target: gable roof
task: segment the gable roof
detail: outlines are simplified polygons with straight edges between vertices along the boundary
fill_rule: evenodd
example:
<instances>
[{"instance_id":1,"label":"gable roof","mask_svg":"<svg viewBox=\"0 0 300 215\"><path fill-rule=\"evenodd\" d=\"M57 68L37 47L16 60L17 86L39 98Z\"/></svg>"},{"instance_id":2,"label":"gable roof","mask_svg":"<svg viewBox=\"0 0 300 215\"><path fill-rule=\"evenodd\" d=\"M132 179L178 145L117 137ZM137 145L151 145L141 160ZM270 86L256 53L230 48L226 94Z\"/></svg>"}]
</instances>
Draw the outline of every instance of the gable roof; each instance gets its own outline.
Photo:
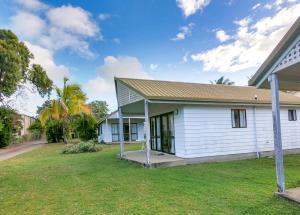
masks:
<instances>
[{"instance_id":1,"label":"gable roof","mask_svg":"<svg viewBox=\"0 0 300 215\"><path fill-rule=\"evenodd\" d=\"M254 87L246 86L233 86L223 85L205 84L193 83L177 82L153 80L139 79L115 78L115 80L120 82L132 90L133 90L141 95L146 99L152 100L175 101L205 102L234 103L267 104L271 104L271 95L270 90L262 89L258 89ZM300 105L300 98L280 91L280 100L282 104L289 104ZM256 101L255 97L256 95L258 99Z\"/></svg>"},{"instance_id":2,"label":"gable roof","mask_svg":"<svg viewBox=\"0 0 300 215\"><path fill-rule=\"evenodd\" d=\"M300 34L300 15L295 22L284 36L272 51L270 54L257 71L249 81L249 85L253 86L257 86L262 79L266 78L267 73L269 70L282 54L288 47L292 41L293 42Z\"/></svg>"}]
</instances>

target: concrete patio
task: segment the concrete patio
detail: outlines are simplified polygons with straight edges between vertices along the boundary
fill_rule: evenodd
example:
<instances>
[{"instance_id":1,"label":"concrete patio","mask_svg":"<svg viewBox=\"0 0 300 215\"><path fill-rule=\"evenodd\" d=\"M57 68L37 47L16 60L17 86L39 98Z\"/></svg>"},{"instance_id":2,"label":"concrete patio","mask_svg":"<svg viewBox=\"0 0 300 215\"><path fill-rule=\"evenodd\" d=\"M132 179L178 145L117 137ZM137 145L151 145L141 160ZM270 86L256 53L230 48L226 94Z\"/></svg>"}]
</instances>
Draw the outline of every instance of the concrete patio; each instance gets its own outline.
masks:
<instances>
[{"instance_id":1,"label":"concrete patio","mask_svg":"<svg viewBox=\"0 0 300 215\"><path fill-rule=\"evenodd\" d=\"M177 156L160 152L156 151L151 151L150 155L151 157L151 162L149 166L147 163L146 151L140 150L136 151L130 151L124 152L124 156L123 159L136 163L140 164L146 167L167 167L172 166L185 165L186 164L185 159L177 157Z\"/></svg>"},{"instance_id":2,"label":"concrete patio","mask_svg":"<svg viewBox=\"0 0 300 215\"><path fill-rule=\"evenodd\" d=\"M294 188L288 189L284 192L277 192L276 194L281 197L288 199L297 203L300 204L300 187L296 187L298 188Z\"/></svg>"}]
</instances>

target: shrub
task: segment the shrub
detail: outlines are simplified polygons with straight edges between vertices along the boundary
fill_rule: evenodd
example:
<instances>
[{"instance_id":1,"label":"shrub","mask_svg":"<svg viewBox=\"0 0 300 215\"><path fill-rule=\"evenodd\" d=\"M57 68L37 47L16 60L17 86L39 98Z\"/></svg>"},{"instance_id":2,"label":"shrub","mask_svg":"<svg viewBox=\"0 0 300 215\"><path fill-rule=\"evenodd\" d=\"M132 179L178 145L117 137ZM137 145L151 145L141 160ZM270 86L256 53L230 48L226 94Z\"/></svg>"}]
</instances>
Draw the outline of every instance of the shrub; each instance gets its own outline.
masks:
<instances>
[{"instance_id":1,"label":"shrub","mask_svg":"<svg viewBox=\"0 0 300 215\"><path fill-rule=\"evenodd\" d=\"M77 144L69 144L66 146L64 148L62 152L64 154L72 154L79 153L92 152L96 152L101 150L100 146L96 146L95 142L93 141L88 141L86 142L81 142Z\"/></svg>"},{"instance_id":2,"label":"shrub","mask_svg":"<svg viewBox=\"0 0 300 215\"><path fill-rule=\"evenodd\" d=\"M4 107L0 107L0 148L7 146L12 143L14 135L17 132L21 129L21 125L19 120L19 116L17 115L15 111L9 108Z\"/></svg>"},{"instance_id":3,"label":"shrub","mask_svg":"<svg viewBox=\"0 0 300 215\"><path fill-rule=\"evenodd\" d=\"M33 140L37 140L41 139L42 135L44 131L43 127L42 126L40 121L38 120L37 120L31 124L28 129L30 131L31 135L30 139Z\"/></svg>"},{"instance_id":4,"label":"shrub","mask_svg":"<svg viewBox=\"0 0 300 215\"><path fill-rule=\"evenodd\" d=\"M85 141L93 139L97 137L97 122L95 118L91 115L88 115L84 114L80 116L77 116L75 120L75 129L78 134L78 135L81 140L85 140Z\"/></svg>"},{"instance_id":5,"label":"shrub","mask_svg":"<svg viewBox=\"0 0 300 215\"><path fill-rule=\"evenodd\" d=\"M53 143L61 141L63 138L63 134L62 123L58 120L48 120L45 125L46 136L48 144L49 143Z\"/></svg>"}]
</instances>

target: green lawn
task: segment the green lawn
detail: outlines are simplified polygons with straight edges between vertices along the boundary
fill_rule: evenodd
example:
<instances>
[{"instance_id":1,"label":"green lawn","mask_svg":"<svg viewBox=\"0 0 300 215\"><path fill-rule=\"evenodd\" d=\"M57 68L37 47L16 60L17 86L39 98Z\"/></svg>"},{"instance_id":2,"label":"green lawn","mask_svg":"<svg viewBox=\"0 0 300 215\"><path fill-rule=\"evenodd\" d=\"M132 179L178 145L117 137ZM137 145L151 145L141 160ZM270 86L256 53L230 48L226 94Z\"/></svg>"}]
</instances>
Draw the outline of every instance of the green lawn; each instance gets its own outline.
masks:
<instances>
[{"instance_id":1,"label":"green lawn","mask_svg":"<svg viewBox=\"0 0 300 215\"><path fill-rule=\"evenodd\" d=\"M269 158L222 163L202 164L168 168L154 169L145 169L138 165L117 159L118 146L105 146L102 152L72 155L64 155L60 153L63 146L59 144L52 144L0 163L0 214L118 214L250 214L300 214L300 207L292 202L274 196L275 187L275 175L274 160ZM287 187L300 186L300 155L292 155L285 158L286 175ZM126 146L127 150L140 148L140 146L132 145Z\"/></svg>"}]
</instances>

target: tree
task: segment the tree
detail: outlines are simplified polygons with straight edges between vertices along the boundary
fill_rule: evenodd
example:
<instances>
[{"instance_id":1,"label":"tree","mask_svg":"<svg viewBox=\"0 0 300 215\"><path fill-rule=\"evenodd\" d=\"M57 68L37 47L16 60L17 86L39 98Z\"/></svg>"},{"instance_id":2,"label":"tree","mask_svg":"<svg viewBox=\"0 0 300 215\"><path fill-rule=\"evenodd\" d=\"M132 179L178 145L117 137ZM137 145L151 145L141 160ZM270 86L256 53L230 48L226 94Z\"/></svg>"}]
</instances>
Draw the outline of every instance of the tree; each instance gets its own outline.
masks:
<instances>
[{"instance_id":1,"label":"tree","mask_svg":"<svg viewBox=\"0 0 300 215\"><path fill-rule=\"evenodd\" d=\"M36 114L39 115L40 115L40 114L43 109L51 107L51 105L52 101L50 100L46 100L41 106L37 106L37 109Z\"/></svg>"},{"instance_id":2,"label":"tree","mask_svg":"<svg viewBox=\"0 0 300 215\"><path fill-rule=\"evenodd\" d=\"M22 126L21 119L19 115L12 109L4 107L0 107L0 148L3 147L8 146L13 140L14 134L15 134L21 130Z\"/></svg>"},{"instance_id":3,"label":"tree","mask_svg":"<svg viewBox=\"0 0 300 215\"><path fill-rule=\"evenodd\" d=\"M85 140L89 140L97 137L97 124L98 124L95 117L92 115L83 114L79 116L74 120L75 122L75 129L78 134L80 139Z\"/></svg>"},{"instance_id":4,"label":"tree","mask_svg":"<svg viewBox=\"0 0 300 215\"><path fill-rule=\"evenodd\" d=\"M32 60L34 56L29 50L24 43L19 41L19 40L15 34L9 30L0 29L0 102L4 102L3 101L5 97L9 97L17 91L20 87L26 83L30 83L33 85L33 89L37 91L43 97L51 92L53 83L48 77L44 69L40 65L36 64L30 65L30 61Z\"/></svg>"},{"instance_id":5,"label":"tree","mask_svg":"<svg viewBox=\"0 0 300 215\"><path fill-rule=\"evenodd\" d=\"M225 76L220 77L219 79L213 81L209 81L212 83L210 84L215 84L230 85L234 85L235 83L229 79L224 77Z\"/></svg>"},{"instance_id":6,"label":"tree","mask_svg":"<svg viewBox=\"0 0 300 215\"><path fill-rule=\"evenodd\" d=\"M67 144L68 142L68 131L69 126L72 116L79 115L84 113L91 114L91 108L86 104L86 100L87 100L86 96L82 91L80 85L76 84L68 84L68 78L64 78L64 85L62 89L56 87L57 99L52 101L50 107L45 107L40 113L39 119L43 125L50 119L60 120L62 122L64 143Z\"/></svg>"},{"instance_id":7,"label":"tree","mask_svg":"<svg viewBox=\"0 0 300 215\"><path fill-rule=\"evenodd\" d=\"M107 115L109 110L108 109L108 103L107 105L106 101L96 101L98 100L94 101L90 103L89 102L89 107L90 106L92 110L92 114L93 114L97 121L98 122L99 122L104 119L105 119Z\"/></svg>"}]
</instances>

